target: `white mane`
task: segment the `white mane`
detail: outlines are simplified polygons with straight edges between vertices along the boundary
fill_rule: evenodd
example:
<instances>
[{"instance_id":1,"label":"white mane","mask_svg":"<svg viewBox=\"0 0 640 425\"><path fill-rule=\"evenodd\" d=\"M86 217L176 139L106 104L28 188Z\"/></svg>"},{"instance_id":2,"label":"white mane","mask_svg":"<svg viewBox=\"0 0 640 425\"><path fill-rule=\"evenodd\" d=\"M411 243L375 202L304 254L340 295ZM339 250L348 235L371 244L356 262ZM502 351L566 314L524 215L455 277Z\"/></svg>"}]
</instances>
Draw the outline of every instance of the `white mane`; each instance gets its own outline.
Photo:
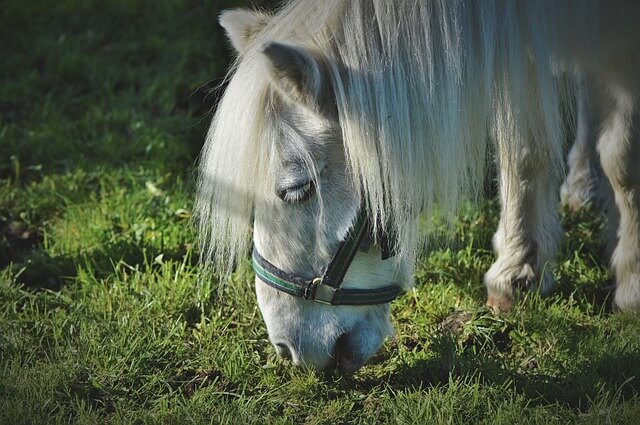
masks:
<instances>
[{"instance_id":1,"label":"white mane","mask_svg":"<svg viewBox=\"0 0 640 425\"><path fill-rule=\"evenodd\" d=\"M541 142L537 147L550 152L550 162L539 167L559 167L564 136L560 108L566 94L554 76L554 55L570 37L589 45L595 5L591 1L561 2L556 0L520 1L486 1L424 0L402 1L376 0L296 0L275 15L253 41L254 47L238 59L209 131L201 159L196 209L205 258L212 258L217 266L232 264L237 258L246 256L251 244L251 220L255 197L268 190L272 156L270 138L274 113L267 78L259 72L259 48L266 40L285 41L315 49L333 61L332 80L347 159L373 214L377 213L397 227L401 254L412 259L424 241L415 227L418 213L435 209L446 215L453 215L461 201L475 197L482 185L488 137L507 141L515 150L523 145L522 138L532 133ZM557 33L570 13L572 25L570 35Z\"/></svg>"}]
</instances>

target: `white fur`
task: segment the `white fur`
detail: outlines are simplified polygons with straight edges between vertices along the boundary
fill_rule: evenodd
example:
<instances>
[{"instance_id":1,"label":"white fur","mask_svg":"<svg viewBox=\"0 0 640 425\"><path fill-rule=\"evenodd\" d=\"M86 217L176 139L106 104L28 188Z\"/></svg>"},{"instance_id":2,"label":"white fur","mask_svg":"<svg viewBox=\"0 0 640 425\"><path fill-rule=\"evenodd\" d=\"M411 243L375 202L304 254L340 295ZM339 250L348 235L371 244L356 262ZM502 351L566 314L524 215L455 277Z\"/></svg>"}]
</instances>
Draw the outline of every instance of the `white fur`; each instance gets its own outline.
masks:
<instances>
[{"instance_id":1,"label":"white fur","mask_svg":"<svg viewBox=\"0 0 640 425\"><path fill-rule=\"evenodd\" d=\"M400 278L409 286L406 272L412 270L416 254L427 243L417 228L417 214L436 210L452 218L462 200L475 198L483 180L488 139L497 143L503 213L494 243L498 257L485 279L490 296L510 300L517 294L512 281L524 278L529 288L547 292L552 284L547 268L555 253L559 231L556 188L562 168L563 120L560 108L571 100L570 87L556 77L559 69L580 68L605 85L618 87L635 108L636 88L625 84L637 71L634 59L640 45L635 19L639 6L631 1L580 0L478 1L424 0L407 1L365 0L296 0L266 22L261 17L224 20L226 30L241 55L234 67L203 149L196 207L204 255L225 270L249 252L252 216L254 243L267 259L282 269L307 277L319 275L352 222L363 198L371 216L392 227L398 236L397 259L372 266L366 254L358 254L344 286L375 287ZM258 284L258 299L273 342L285 341L296 363L321 368L329 364L339 337L346 334L358 360L346 369L356 368L375 351L389 329L381 307L339 308L317 305L273 291ZM317 184L317 195L301 204L286 204L276 196L277 189L312 178ZM618 253L615 262L619 276L628 276L625 294L638 298L637 271L631 265L640 253L634 244L630 260ZM292 72L285 72L267 47L275 41L300 53L303 60L288 60ZM635 121L633 117L611 126L609 139L614 139ZM624 223L637 237L637 217L631 212ZM313 94L319 82L332 90ZM628 146L638 138L623 135ZM609 179L614 172L605 166Z\"/></svg>"},{"instance_id":2,"label":"white fur","mask_svg":"<svg viewBox=\"0 0 640 425\"><path fill-rule=\"evenodd\" d=\"M598 187L602 172L596 152L596 144L599 132L590 97L589 86L586 76L579 75L576 96L576 113L577 123L575 140L567 159L568 174L560 190L561 202L572 211L576 211L592 203L599 196Z\"/></svg>"}]
</instances>

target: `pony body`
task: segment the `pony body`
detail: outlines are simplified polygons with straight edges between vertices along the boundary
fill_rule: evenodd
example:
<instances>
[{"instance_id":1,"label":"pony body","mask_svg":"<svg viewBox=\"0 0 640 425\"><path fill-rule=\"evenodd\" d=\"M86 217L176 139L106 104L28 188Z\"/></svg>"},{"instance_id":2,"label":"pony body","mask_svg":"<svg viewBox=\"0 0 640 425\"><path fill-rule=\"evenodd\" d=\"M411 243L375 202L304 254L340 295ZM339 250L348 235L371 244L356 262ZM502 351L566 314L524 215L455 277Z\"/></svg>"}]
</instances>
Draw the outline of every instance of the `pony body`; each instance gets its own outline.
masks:
<instances>
[{"instance_id":1,"label":"pony body","mask_svg":"<svg viewBox=\"0 0 640 425\"><path fill-rule=\"evenodd\" d=\"M557 186L562 173L565 108L573 103L573 73L577 68L597 81L605 99L600 121L610 123L609 146L620 140L633 146L637 66L640 38L633 20L640 8L631 1L431 1L333 0L318 2L297 0L275 15L236 10L221 15L221 21L239 55L203 148L197 208L205 256L224 268L248 252L253 223L254 243L273 264L292 273L313 277L327 264L338 242L345 236L362 201L377 224L392 229L397 236L396 259L384 262L369 252L358 255L344 282L355 287L372 287L396 278L409 285L415 256L427 243L417 228L418 214L436 212L451 218L462 201L474 199L482 185L489 143L495 143L500 171L501 221L493 243L498 258L485 277L489 304L496 309L509 308L521 286L547 294L553 283L547 266L555 254L560 227L557 212ZM320 308L270 291L257 282L258 298L272 340L280 350L317 369L328 365L341 344L358 353L340 362L356 368L377 349L388 330L387 308ZM608 149L613 164L634 149ZM603 166L607 177L627 179L627 173ZM630 272L631 287L640 287L637 272ZM617 249L614 262L634 262L623 256ZM320 331L305 324L320 317ZM633 189L638 182L632 178L622 186ZM640 248L633 247L631 257L638 261ZM623 305L640 305L640 289L637 299ZM638 227L637 218L631 218L630 227ZM313 183L315 194L304 192Z\"/></svg>"}]
</instances>

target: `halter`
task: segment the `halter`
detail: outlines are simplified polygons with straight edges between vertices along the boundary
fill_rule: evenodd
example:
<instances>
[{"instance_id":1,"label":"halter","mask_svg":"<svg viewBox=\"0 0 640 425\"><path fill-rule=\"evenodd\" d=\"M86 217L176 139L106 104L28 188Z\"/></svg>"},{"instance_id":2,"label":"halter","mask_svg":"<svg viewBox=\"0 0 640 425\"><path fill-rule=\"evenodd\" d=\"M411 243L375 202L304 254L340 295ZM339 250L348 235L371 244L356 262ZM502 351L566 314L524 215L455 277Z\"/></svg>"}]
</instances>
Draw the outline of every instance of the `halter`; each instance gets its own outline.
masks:
<instances>
[{"instance_id":1,"label":"halter","mask_svg":"<svg viewBox=\"0 0 640 425\"><path fill-rule=\"evenodd\" d=\"M257 277L266 284L280 291L309 300L328 305L374 305L388 303L397 297L402 290L401 286L393 285L370 289L363 289L341 288L344 277L371 226L366 209L361 207L355 223L344 240L342 240L337 250L322 276L311 279L305 279L283 271L262 257L254 246L252 257L252 264ZM393 253L386 237L378 237L382 242L383 259L390 257Z\"/></svg>"}]
</instances>

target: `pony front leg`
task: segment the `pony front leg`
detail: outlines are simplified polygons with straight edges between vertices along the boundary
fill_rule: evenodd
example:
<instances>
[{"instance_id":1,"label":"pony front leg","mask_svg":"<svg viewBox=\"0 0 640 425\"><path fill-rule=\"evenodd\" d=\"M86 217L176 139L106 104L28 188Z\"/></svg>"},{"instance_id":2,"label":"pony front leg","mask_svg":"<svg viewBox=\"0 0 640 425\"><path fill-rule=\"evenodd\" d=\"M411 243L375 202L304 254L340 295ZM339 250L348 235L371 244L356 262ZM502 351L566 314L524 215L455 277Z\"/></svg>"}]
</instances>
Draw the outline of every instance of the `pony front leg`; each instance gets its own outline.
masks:
<instances>
[{"instance_id":1,"label":"pony front leg","mask_svg":"<svg viewBox=\"0 0 640 425\"><path fill-rule=\"evenodd\" d=\"M640 310L640 169L637 164L640 157L640 110L638 112L637 97L621 89L611 87L608 91L612 102L608 109L611 111L605 119L602 133L598 145L602 167L612 187L619 216L619 220L617 232L618 240L611 259L612 266L616 279L616 289L613 307L625 310Z\"/></svg>"},{"instance_id":2,"label":"pony front leg","mask_svg":"<svg viewBox=\"0 0 640 425\"><path fill-rule=\"evenodd\" d=\"M517 148L498 145L500 177L501 214L499 225L493 239L493 245L497 258L486 274L484 279L488 292L487 305L497 312L508 310L517 298L520 291L526 289L538 292L543 295L549 294L554 284L549 262L556 254L561 227L557 209L558 201L557 189L559 182L559 171L554 169L544 169L540 164L549 163L531 147Z\"/></svg>"}]
</instances>

